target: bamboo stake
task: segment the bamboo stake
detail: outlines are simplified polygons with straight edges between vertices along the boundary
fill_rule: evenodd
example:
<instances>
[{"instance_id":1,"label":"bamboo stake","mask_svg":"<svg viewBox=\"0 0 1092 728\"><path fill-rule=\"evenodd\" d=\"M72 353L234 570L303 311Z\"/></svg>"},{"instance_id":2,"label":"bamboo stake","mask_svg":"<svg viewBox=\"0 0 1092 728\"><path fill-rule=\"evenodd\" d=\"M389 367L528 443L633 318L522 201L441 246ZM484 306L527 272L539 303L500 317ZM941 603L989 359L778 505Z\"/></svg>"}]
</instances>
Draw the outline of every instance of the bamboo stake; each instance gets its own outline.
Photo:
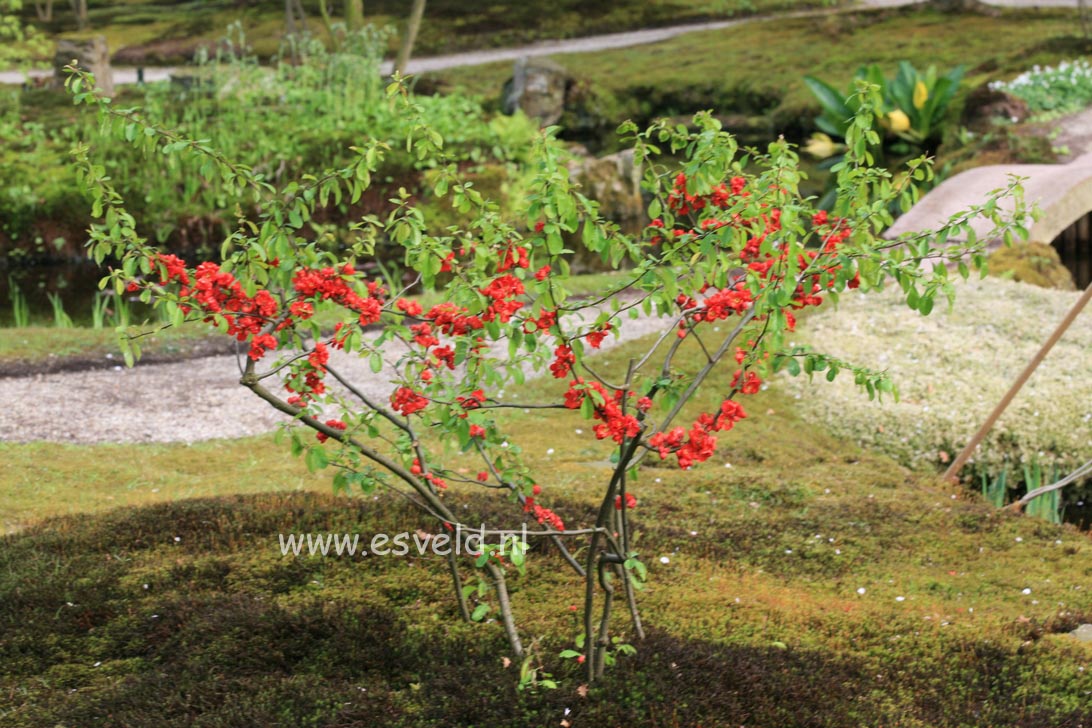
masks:
<instances>
[{"instance_id":1,"label":"bamboo stake","mask_svg":"<svg viewBox=\"0 0 1092 728\"><path fill-rule=\"evenodd\" d=\"M1020 374L1008 391L976 433L943 475L944 480L954 481L958 472L970 457L1000 416L1056 343L1062 336L1092 297L1092 284L1090 284L1081 297L1074 305L1041 348Z\"/></svg>"}]
</instances>

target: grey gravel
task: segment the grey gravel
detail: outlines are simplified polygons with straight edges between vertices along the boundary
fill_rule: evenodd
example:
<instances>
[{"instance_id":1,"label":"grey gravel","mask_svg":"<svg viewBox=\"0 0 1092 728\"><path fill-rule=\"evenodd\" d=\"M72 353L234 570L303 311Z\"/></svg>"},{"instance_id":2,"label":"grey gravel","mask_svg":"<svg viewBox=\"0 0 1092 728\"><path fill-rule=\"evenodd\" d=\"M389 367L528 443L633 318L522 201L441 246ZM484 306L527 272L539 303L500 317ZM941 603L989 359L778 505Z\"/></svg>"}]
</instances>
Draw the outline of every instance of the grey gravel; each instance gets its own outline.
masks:
<instances>
[{"instance_id":1,"label":"grey gravel","mask_svg":"<svg viewBox=\"0 0 1092 728\"><path fill-rule=\"evenodd\" d=\"M240 370L235 356L214 356L173 363L141 365L135 367L0 378L0 401L6 402L6 412L0 419L0 441L24 442L43 441L85 444L111 442L191 442L220 438L234 438L269 432L288 419L239 384ZM367 359L332 350L329 365L372 399L386 403L393 388L391 366L377 374L372 372ZM665 330L674 320L655 316L627 320L603 342L603 352L621 343ZM334 383L332 376L327 378L328 387Z\"/></svg>"}]
</instances>

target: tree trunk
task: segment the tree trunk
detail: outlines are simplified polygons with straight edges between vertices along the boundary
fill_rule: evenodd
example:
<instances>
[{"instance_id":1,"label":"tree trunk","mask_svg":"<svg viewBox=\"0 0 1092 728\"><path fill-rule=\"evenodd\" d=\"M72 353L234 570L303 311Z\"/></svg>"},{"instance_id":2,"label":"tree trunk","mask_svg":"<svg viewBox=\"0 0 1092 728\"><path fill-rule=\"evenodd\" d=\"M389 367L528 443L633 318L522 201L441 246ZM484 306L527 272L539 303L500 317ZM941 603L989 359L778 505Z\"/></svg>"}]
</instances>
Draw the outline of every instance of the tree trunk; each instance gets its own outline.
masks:
<instances>
[{"instance_id":1,"label":"tree trunk","mask_svg":"<svg viewBox=\"0 0 1092 728\"><path fill-rule=\"evenodd\" d=\"M414 0L404 38L401 44L394 69L397 74L404 75L411 56L416 37L421 23L427 0Z\"/></svg>"},{"instance_id":2,"label":"tree trunk","mask_svg":"<svg viewBox=\"0 0 1092 728\"><path fill-rule=\"evenodd\" d=\"M297 30L295 16L295 10L293 0L285 0L285 30L286 36L292 36L296 34Z\"/></svg>"},{"instance_id":3,"label":"tree trunk","mask_svg":"<svg viewBox=\"0 0 1092 728\"><path fill-rule=\"evenodd\" d=\"M88 27L88 15L87 0L71 0L71 5L76 18L78 29L83 30Z\"/></svg>"},{"instance_id":4,"label":"tree trunk","mask_svg":"<svg viewBox=\"0 0 1092 728\"><path fill-rule=\"evenodd\" d=\"M350 32L360 30L363 26L363 0L345 0L344 7L344 12L346 27Z\"/></svg>"},{"instance_id":5,"label":"tree trunk","mask_svg":"<svg viewBox=\"0 0 1092 728\"><path fill-rule=\"evenodd\" d=\"M330 41L332 47L336 50L338 46L338 42L335 36L332 20L327 5L326 0L319 0L319 11L322 22Z\"/></svg>"},{"instance_id":6,"label":"tree trunk","mask_svg":"<svg viewBox=\"0 0 1092 728\"><path fill-rule=\"evenodd\" d=\"M38 20L42 22L52 22L53 0L47 0L44 3L39 0L35 0L35 7Z\"/></svg>"}]
</instances>

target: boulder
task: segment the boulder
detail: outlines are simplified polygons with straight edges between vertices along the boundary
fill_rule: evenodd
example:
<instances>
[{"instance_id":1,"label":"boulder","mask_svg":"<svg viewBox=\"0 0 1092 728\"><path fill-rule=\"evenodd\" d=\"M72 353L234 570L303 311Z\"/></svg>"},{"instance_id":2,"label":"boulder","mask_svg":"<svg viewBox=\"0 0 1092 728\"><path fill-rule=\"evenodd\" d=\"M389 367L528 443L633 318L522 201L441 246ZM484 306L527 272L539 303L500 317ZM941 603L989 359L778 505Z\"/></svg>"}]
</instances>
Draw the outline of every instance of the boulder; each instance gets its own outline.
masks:
<instances>
[{"instance_id":1,"label":"boulder","mask_svg":"<svg viewBox=\"0 0 1092 728\"><path fill-rule=\"evenodd\" d=\"M515 64L512 78L504 86L502 107L505 113L512 114L519 108L529 117L537 119L542 126L557 124L565 110L567 92L572 82L570 75L563 67L547 59L522 57Z\"/></svg>"},{"instance_id":2,"label":"boulder","mask_svg":"<svg viewBox=\"0 0 1092 728\"><path fill-rule=\"evenodd\" d=\"M1080 625L1079 627L1070 632L1070 635L1083 642L1092 642L1092 624L1085 623Z\"/></svg>"},{"instance_id":3,"label":"boulder","mask_svg":"<svg viewBox=\"0 0 1092 728\"><path fill-rule=\"evenodd\" d=\"M983 84L970 92L967 97L961 122L970 130L979 133L988 131L1000 121L1011 123L1018 123L1026 120L1030 115L1029 107L1023 100L1001 90L992 88L987 84Z\"/></svg>"},{"instance_id":4,"label":"boulder","mask_svg":"<svg viewBox=\"0 0 1092 728\"><path fill-rule=\"evenodd\" d=\"M65 66L74 61L79 68L94 75L97 87L107 96L114 96L114 87L109 54L105 37L100 35L86 40L61 40L57 43L54 61L54 85L63 86L66 76L63 70Z\"/></svg>"},{"instance_id":5,"label":"boulder","mask_svg":"<svg viewBox=\"0 0 1092 728\"><path fill-rule=\"evenodd\" d=\"M641 189L641 169L635 162L634 153L632 149L598 158L593 157L579 158L570 163L570 177L580 185L584 194L598 202L601 215L609 220L620 223L630 222L641 219L646 211Z\"/></svg>"}]
</instances>

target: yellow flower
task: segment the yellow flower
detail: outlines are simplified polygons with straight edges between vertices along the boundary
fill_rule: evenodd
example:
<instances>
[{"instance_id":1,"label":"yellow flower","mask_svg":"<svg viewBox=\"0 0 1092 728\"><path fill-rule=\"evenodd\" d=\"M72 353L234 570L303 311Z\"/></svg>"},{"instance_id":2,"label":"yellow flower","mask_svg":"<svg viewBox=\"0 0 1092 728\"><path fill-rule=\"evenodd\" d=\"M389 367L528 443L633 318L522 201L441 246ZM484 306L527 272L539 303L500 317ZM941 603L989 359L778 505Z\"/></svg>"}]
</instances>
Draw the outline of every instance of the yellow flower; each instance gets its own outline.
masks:
<instances>
[{"instance_id":1,"label":"yellow flower","mask_svg":"<svg viewBox=\"0 0 1092 728\"><path fill-rule=\"evenodd\" d=\"M895 109L887 114L887 120L892 131L896 133L901 133L910 130L911 126L910 120L906 113L899 109Z\"/></svg>"},{"instance_id":2,"label":"yellow flower","mask_svg":"<svg viewBox=\"0 0 1092 728\"><path fill-rule=\"evenodd\" d=\"M837 146L830 136L821 132L816 132L811 137L807 143L803 148L807 153L819 159L825 159L835 154L837 150Z\"/></svg>"},{"instance_id":3,"label":"yellow flower","mask_svg":"<svg viewBox=\"0 0 1092 728\"><path fill-rule=\"evenodd\" d=\"M913 96L913 106L917 109L922 109L929 97L928 89L923 81L919 80L914 87Z\"/></svg>"}]
</instances>

